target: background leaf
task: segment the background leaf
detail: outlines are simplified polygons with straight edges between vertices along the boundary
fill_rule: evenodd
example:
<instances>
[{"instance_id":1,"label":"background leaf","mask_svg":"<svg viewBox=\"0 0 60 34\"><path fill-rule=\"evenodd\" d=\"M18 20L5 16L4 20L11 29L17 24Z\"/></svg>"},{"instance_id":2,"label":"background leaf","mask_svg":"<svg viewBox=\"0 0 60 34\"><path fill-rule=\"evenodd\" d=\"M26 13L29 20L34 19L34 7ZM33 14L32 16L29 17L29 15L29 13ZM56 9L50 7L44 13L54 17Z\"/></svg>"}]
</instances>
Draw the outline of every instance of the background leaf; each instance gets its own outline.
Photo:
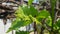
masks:
<instances>
[{"instance_id":1,"label":"background leaf","mask_svg":"<svg viewBox=\"0 0 60 34\"><path fill-rule=\"evenodd\" d=\"M42 12L41 10L36 18L40 21L45 18L48 18L50 15L48 11L44 10L42 10Z\"/></svg>"},{"instance_id":2,"label":"background leaf","mask_svg":"<svg viewBox=\"0 0 60 34\"><path fill-rule=\"evenodd\" d=\"M28 5L31 5L32 4L34 0L28 0Z\"/></svg>"},{"instance_id":3,"label":"background leaf","mask_svg":"<svg viewBox=\"0 0 60 34\"><path fill-rule=\"evenodd\" d=\"M24 14L30 16L28 15L32 15L34 17L38 15L38 10L33 7L34 6L28 6L30 7L24 6L26 7L22 7Z\"/></svg>"},{"instance_id":4,"label":"background leaf","mask_svg":"<svg viewBox=\"0 0 60 34\"><path fill-rule=\"evenodd\" d=\"M56 24L59 28L60 26L60 20L58 20Z\"/></svg>"},{"instance_id":5,"label":"background leaf","mask_svg":"<svg viewBox=\"0 0 60 34\"><path fill-rule=\"evenodd\" d=\"M29 34L29 32L25 31L16 31L16 34Z\"/></svg>"}]
</instances>

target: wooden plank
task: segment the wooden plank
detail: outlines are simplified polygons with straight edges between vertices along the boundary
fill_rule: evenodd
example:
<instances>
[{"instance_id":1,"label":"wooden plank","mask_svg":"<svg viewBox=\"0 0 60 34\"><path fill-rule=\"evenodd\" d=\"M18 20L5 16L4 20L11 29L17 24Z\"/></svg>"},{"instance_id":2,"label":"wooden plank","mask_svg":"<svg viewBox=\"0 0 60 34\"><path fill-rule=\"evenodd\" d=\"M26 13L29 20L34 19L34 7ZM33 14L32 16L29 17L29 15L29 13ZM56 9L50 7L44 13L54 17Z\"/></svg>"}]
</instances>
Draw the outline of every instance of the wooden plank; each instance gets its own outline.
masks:
<instances>
[{"instance_id":1,"label":"wooden plank","mask_svg":"<svg viewBox=\"0 0 60 34\"><path fill-rule=\"evenodd\" d=\"M0 19L0 34L5 34L4 28L3 19Z\"/></svg>"},{"instance_id":2,"label":"wooden plank","mask_svg":"<svg viewBox=\"0 0 60 34\"><path fill-rule=\"evenodd\" d=\"M11 25L11 20L9 19L7 19L7 24L5 26L5 34ZM12 34L12 31L8 32L10 33L6 33L8 34Z\"/></svg>"}]
</instances>

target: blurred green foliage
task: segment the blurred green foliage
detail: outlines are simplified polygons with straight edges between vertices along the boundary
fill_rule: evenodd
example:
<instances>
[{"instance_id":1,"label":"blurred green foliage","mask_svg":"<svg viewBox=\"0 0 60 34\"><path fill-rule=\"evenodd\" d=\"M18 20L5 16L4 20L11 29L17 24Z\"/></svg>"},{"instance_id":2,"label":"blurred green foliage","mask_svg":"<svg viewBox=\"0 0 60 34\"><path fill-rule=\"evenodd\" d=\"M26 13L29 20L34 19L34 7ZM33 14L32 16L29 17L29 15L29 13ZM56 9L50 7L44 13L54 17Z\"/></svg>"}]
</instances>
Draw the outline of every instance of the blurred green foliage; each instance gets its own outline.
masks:
<instances>
[{"instance_id":1,"label":"blurred green foliage","mask_svg":"<svg viewBox=\"0 0 60 34\"><path fill-rule=\"evenodd\" d=\"M26 26L34 22L36 22L36 25L38 25L39 24L40 26L44 26L49 31L48 29L49 28L48 26L52 27L50 29L53 27L55 33L55 30L58 30L59 31L59 28L60 28L60 20L56 21L56 23L53 23L55 18L55 4L56 4L56 0L51 0L51 7L53 7L51 8L51 14L49 13L50 12L44 9L43 10L39 11L37 9L36 10L34 6L32 6L32 2L33 2L33 0L30 0L28 1L28 6L19 6L18 9L16 10L15 15L16 16L16 20L12 21L12 24L8 31L7 31L7 33L13 30L19 30L20 27ZM16 32L16 34L29 34L30 32L26 32L26 31L18 31L18 32ZM46 26L45 26L42 24L42 20L45 19L45 23L44 24L46 24ZM37 30L39 30L37 26ZM47 26L48 25L48 26ZM47 28L46 27L47 27ZM51 30L50 31L51 31Z\"/></svg>"}]
</instances>

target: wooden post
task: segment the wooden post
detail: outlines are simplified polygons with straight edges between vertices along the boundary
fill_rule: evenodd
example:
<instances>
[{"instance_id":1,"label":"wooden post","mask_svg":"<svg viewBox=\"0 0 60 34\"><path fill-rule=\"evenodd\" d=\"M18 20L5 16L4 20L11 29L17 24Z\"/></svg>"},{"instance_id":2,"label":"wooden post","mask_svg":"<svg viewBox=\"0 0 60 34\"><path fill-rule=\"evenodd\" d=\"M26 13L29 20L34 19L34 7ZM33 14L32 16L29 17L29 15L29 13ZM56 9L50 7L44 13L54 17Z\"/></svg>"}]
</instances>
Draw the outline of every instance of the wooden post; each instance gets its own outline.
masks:
<instances>
[{"instance_id":1,"label":"wooden post","mask_svg":"<svg viewBox=\"0 0 60 34\"><path fill-rule=\"evenodd\" d=\"M21 1L21 5L23 5L24 1L25 0L19 0Z\"/></svg>"}]
</instances>

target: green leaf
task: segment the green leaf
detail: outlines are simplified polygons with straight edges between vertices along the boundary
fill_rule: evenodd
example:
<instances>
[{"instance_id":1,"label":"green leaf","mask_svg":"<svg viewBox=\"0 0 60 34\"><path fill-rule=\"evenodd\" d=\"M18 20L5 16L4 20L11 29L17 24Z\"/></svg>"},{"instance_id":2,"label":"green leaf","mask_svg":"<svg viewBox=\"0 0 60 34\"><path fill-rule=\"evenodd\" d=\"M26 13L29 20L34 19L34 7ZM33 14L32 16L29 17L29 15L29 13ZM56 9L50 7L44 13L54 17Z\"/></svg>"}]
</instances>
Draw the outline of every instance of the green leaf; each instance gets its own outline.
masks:
<instances>
[{"instance_id":1,"label":"green leaf","mask_svg":"<svg viewBox=\"0 0 60 34\"><path fill-rule=\"evenodd\" d=\"M56 23L52 26L54 26L54 30L59 30L60 28L60 20L56 21Z\"/></svg>"},{"instance_id":2,"label":"green leaf","mask_svg":"<svg viewBox=\"0 0 60 34\"><path fill-rule=\"evenodd\" d=\"M16 31L16 34L29 34L29 32L25 31Z\"/></svg>"},{"instance_id":3,"label":"green leaf","mask_svg":"<svg viewBox=\"0 0 60 34\"><path fill-rule=\"evenodd\" d=\"M11 32L10 31L19 29L21 27L26 26L30 24L34 21L36 21L38 24L38 20L37 22L36 18L34 18L36 15L37 17L38 11L32 6L31 6L28 8L27 6L23 7L22 7L18 6L20 7L16 10L15 14L16 16L16 20L13 21L11 26L7 32ZM32 17L28 16L31 15Z\"/></svg>"},{"instance_id":4,"label":"green leaf","mask_svg":"<svg viewBox=\"0 0 60 34\"><path fill-rule=\"evenodd\" d=\"M30 6L29 11L30 11L30 15L33 15L31 16L36 17L38 14L38 10L36 9L34 8L36 7Z\"/></svg>"},{"instance_id":5,"label":"green leaf","mask_svg":"<svg viewBox=\"0 0 60 34\"><path fill-rule=\"evenodd\" d=\"M38 19L34 17L30 15L29 14L30 19L34 22L36 22L36 24L40 24L41 25L40 21L36 20Z\"/></svg>"},{"instance_id":6,"label":"green leaf","mask_svg":"<svg viewBox=\"0 0 60 34\"><path fill-rule=\"evenodd\" d=\"M28 6L30 7L24 6L26 7L22 7L24 14L30 16L28 15L32 15L34 18L37 14L38 16L38 10L33 7L34 6Z\"/></svg>"},{"instance_id":7,"label":"green leaf","mask_svg":"<svg viewBox=\"0 0 60 34\"><path fill-rule=\"evenodd\" d=\"M45 10L41 10L43 11L40 11L37 17L36 17L39 21L50 16L49 12Z\"/></svg>"},{"instance_id":8,"label":"green leaf","mask_svg":"<svg viewBox=\"0 0 60 34\"><path fill-rule=\"evenodd\" d=\"M24 14L22 7L19 6L17 10L16 9L15 14L16 18L24 18L25 15Z\"/></svg>"},{"instance_id":9,"label":"green leaf","mask_svg":"<svg viewBox=\"0 0 60 34\"><path fill-rule=\"evenodd\" d=\"M52 26L52 19L50 15L47 19L46 17L46 23L48 26Z\"/></svg>"},{"instance_id":10,"label":"green leaf","mask_svg":"<svg viewBox=\"0 0 60 34\"><path fill-rule=\"evenodd\" d=\"M28 5L31 5L32 4L34 0L28 0Z\"/></svg>"},{"instance_id":11,"label":"green leaf","mask_svg":"<svg viewBox=\"0 0 60 34\"><path fill-rule=\"evenodd\" d=\"M23 11L21 7L19 6L15 13L16 14L22 14L23 16Z\"/></svg>"},{"instance_id":12,"label":"green leaf","mask_svg":"<svg viewBox=\"0 0 60 34\"><path fill-rule=\"evenodd\" d=\"M13 21L13 23L7 32L11 32L10 31L19 29L21 27L29 25L31 22L32 24L31 20L28 19L28 17L26 17L21 19L19 18L15 18L17 19Z\"/></svg>"},{"instance_id":13,"label":"green leaf","mask_svg":"<svg viewBox=\"0 0 60 34\"><path fill-rule=\"evenodd\" d=\"M58 20L56 24L59 28L60 26L60 20Z\"/></svg>"}]
</instances>

